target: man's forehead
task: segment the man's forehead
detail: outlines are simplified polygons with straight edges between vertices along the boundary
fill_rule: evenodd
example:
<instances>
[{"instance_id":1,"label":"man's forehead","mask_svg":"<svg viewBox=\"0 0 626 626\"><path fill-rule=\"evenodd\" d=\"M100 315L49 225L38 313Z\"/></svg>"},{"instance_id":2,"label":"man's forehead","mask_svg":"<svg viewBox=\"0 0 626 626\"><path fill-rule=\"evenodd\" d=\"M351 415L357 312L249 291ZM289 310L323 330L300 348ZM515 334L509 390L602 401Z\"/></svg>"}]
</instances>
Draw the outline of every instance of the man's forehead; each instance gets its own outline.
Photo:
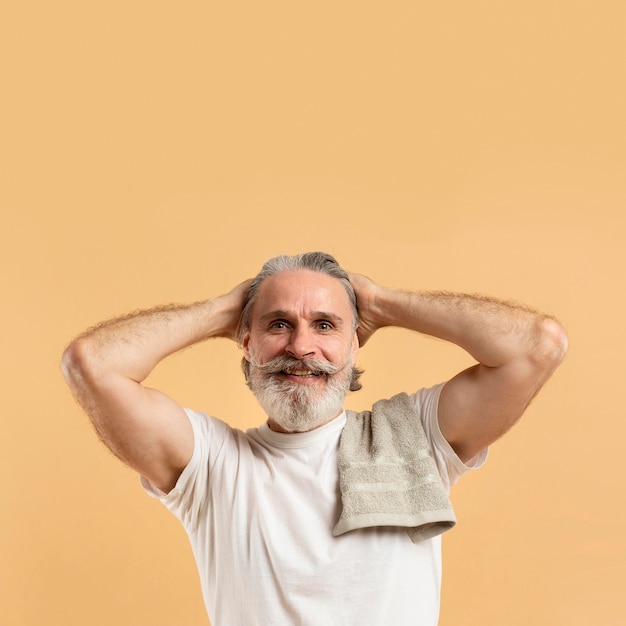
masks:
<instances>
[{"instance_id":1,"label":"man's forehead","mask_svg":"<svg viewBox=\"0 0 626 626\"><path fill-rule=\"evenodd\" d=\"M306 306L337 315L348 312L351 314L351 304L346 290L340 279L326 274L309 270L295 270L278 273L263 280L259 287L258 296L253 309L267 309L260 314L265 315L268 307L274 309L287 311L293 307Z\"/></svg>"}]
</instances>

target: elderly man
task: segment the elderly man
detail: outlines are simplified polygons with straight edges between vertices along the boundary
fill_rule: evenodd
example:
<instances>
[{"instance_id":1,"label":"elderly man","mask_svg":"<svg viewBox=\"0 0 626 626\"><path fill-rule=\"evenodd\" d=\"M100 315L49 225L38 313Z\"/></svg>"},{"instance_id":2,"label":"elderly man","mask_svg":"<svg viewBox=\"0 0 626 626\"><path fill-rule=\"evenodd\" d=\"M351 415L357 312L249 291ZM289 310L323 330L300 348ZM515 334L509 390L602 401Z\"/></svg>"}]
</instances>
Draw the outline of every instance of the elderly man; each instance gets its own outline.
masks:
<instances>
[{"instance_id":1,"label":"elderly man","mask_svg":"<svg viewBox=\"0 0 626 626\"><path fill-rule=\"evenodd\" d=\"M400 404L385 403L387 414L375 417L424 435L426 461L431 461L445 492L466 470L482 465L488 446L509 429L565 356L566 334L555 320L528 309L489 298L449 293L411 293L381 286L358 274L347 275L330 255L317 252L269 260L255 279L243 282L225 295L187 306L162 307L106 322L71 342L63 357L64 376L106 445L123 461L140 473L145 488L180 518L188 533L197 563L208 613L214 626L295 624L434 625L438 619L441 560L440 536L433 531L411 537L404 523L367 523L338 530L343 498L340 460L349 424L358 439L375 420L372 411L358 416L342 408L348 391L360 388L356 361L359 349L379 327L396 326L451 341L467 351L478 363L444 383L400 397ZM166 394L141 384L160 360L181 349L212 337L231 338L242 346L245 378L268 417L266 424L243 433L208 415L184 409ZM368 501L384 516L387 500L382 497ZM403 434L404 454L419 445ZM411 476L408 482L414 485L425 482ZM383 458L397 458L397 449ZM371 461L380 466L382 455Z\"/></svg>"}]
</instances>

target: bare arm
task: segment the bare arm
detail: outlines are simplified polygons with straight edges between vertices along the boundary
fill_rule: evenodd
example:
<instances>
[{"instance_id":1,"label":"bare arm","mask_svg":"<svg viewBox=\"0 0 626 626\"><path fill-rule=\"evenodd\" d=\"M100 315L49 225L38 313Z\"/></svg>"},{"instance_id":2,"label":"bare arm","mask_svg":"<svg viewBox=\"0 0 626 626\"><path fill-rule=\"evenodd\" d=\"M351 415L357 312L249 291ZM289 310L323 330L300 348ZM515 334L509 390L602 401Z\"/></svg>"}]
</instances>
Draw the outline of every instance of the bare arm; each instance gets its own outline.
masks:
<instances>
[{"instance_id":1,"label":"bare arm","mask_svg":"<svg viewBox=\"0 0 626 626\"><path fill-rule=\"evenodd\" d=\"M85 333L72 342L63 354L62 368L65 379L76 398L90 417L100 437L113 453L164 491L170 490L191 458L193 450L193 432L181 406L163 392L143 386L142 382L162 359L188 346L213 337L226 337L234 339L245 295L249 284L248 280L223 296L186 306L167 306L137 313L104 323Z\"/></svg>"},{"instance_id":2,"label":"bare arm","mask_svg":"<svg viewBox=\"0 0 626 626\"><path fill-rule=\"evenodd\" d=\"M376 330L385 326L398 326L453 342L465 350L477 361L476 365L458 374L445 385L439 403L439 421L442 432L462 460L466 461L504 434L520 417L532 399L563 359L567 349L567 339L564 329L553 319L524 307L493 299L463 294L439 293L412 293L383 287L360 275L350 275L356 291L360 317L359 338L362 346Z\"/></svg>"}]
</instances>

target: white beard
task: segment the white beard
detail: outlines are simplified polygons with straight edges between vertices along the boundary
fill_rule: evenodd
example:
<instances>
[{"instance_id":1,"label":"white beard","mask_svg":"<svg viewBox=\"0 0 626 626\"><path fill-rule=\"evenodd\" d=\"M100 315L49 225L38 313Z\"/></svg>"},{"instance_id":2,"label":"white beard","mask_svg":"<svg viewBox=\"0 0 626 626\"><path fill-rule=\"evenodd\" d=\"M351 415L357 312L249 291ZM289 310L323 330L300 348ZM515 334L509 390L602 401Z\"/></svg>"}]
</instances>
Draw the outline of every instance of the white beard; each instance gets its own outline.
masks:
<instances>
[{"instance_id":1,"label":"white beard","mask_svg":"<svg viewBox=\"0 0 626 626\"><path fill-rule=\"evenodd\" d=\"M280 374L276 373L277 367L281 370L286 367L285 359L281 357L261 366L251 362L248 384L271 421L275 423L285 432L305 432L315 429L338 415L342 409L345 398L349 390L352 376L352 359L350 354L344 366L336 367L324 361L288 359L292 366L298 364L302 367L324 372L319 375L325 379L325 386L321 389L316 385L301 384L282 379ZM279 365L273 366L278 361Z\"/></svg>"}]
</instances>

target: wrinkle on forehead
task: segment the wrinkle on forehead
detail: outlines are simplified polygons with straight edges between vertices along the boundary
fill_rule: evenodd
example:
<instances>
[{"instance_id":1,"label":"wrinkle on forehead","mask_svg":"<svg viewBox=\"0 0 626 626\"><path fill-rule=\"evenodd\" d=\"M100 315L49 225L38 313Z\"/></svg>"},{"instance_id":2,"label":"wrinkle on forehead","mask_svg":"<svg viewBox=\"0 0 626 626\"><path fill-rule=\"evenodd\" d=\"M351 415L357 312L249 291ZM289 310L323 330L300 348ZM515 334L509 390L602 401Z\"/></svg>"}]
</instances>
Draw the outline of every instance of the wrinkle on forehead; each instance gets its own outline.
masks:
<instances>
[{"instance_id":1,"label":"wrinkle on forehead","mask_svg":"<svg viewBox=\"0 0 626 626\"><path fill-rule=\"evenodd\" d=\"M337 320L352 319L353 313L349 299L344 287L338 279L316 272L301 270L303 271L285 272L267 278L260 286L258 296L253 309L253 313L258 312L263 320L275 314L279 317L288 317L295 314L313 318L323 318L331 320ZM262 310L266 307L271 308L270 312Z\"/></svg>"}]
</instances>

